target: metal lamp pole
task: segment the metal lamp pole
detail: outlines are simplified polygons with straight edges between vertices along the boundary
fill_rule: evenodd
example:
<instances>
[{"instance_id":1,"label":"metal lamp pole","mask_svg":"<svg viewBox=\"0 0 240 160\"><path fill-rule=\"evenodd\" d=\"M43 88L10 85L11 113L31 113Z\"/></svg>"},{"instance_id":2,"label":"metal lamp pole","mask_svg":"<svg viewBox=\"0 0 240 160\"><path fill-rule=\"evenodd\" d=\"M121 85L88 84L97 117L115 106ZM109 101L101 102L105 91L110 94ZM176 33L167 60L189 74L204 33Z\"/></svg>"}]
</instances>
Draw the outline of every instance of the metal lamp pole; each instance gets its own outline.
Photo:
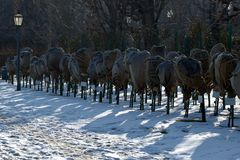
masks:
<instances>
[{"instance_id":1,"label":"metal lamp pole","mask_svg":"<svg viewBox=\"0 0 240 160\"><path fill-rule=\"evenodd\" d=\"M20 91L21 90L20 77L20 27L19 26L15 27L18 29L16 29L17 33L17 38L16 36L17 40L17 91Z\"/></svg>"},{"instance_id":2,"label":"metal lamp pole","mask_svg":"<svg viewBox=\"0 0 240 160\"><path fill-rule=\"evenodd\" d=\"M17 13L14 17L14 22L16 27L17 37L16 36L17 42L17 91L20 91L21 90L20 77L20 28L22 24L23 18L23 16L22 15L18 13L18 15Z\"/></svg>"}]
</instances>

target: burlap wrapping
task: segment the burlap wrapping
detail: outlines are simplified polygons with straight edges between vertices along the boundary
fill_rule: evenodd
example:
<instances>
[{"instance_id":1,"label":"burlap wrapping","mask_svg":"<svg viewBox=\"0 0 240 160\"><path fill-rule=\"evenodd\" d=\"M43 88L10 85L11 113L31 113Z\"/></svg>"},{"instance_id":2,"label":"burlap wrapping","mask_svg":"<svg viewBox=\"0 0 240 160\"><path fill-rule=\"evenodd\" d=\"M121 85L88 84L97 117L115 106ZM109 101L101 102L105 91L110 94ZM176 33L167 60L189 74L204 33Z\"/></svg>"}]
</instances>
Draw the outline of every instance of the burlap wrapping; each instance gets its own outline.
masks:
<instances>
[{"instance_id":1,"label":"burlap wrapping","mask_svg":"<svg viewBox=\"0 0 240 160\"><path fill-rule=\"evenodd\" d=\"M181 54L179 52L175 51L172 51L168 52L165 56L166 60L173 60L179 56Z\"/></svg>"},{"instance_id":2,"label":"burlap wrapping","mask_svg":"<svg viewBox=\"0 0 240 160\"><path fill-rule=\"evenodd\" d=\"M210 54L212 58L215 54L219 53L227 51L226 50L225 45L221 43L217 43L219 44L214 45L211 50L210 53Z\"/></svg>"},{"instance_id":3,"label":"burlap wrapping","mask_svg":"<svg viewBox=\"0 0 240 160\"><path fill-rule=\"evenodd\" d=\"M204 82L202 76L202 72L201 63L198 61L194 59L190 58L184 58L186 57L179 59L176 63L176 71L179 78L182 84L192 88L202 88L200 87L204 85Z\"/></svg>"},{"instance_id":4,"label":"burlap wrapping","mask_svg":"<svg viewBox=\"0 0 240 160\"><path fill-rule=\"evenodd\" d=\"M166 51L166 46L162 45L158 46L154 45L154 47L153 45L150 51L151 55L154 56L158 56L156 55L163 57L165 57Z\"/></svg>"},{"instance_id":5,"label":"burlap wrapping","mask_svg":"<svg viewBox=\"0 0 240 160\"><path fill-rule=\"evenodd\" d=\"M237 65L237 61L231 54L221 53L216 57L215 64L215 80L217 84L217 85L220 89L222 91L226 90L228 93L234 95L230 80L231 76L232 78L232 73L235 69Z\"/></svg>"},{"instance_id":6,"label":"burlap wrapping","mask_svg":"<svg viewBox=\"0 0 240 160\"><path fill-rule=\"evenodd\" d=\"M64 54L62 58L59 63L59 67L62 73L63 77L65 81L70 81L70 73L68 67L68 65L70 58L71 55L69 54Z\"/></svg>"},{"instance_id":7,"label":"burlap wrapping","mask_svg":"<svg viewBox=\"0 0 240 160\"><path fill-rule=\"evenodd\" d=\"M62 56L63 56L64 52L64 50L63 49L59 47L59 48L54 47L54 48L49 49L46 54L46 58L45 56L46 59L48 70L53 76L53 73L55 77L56 76L60 73L59 64L60 61Z\"/></svg>"},{"instance_id":8,"label":"burlap wrapping","mask_svg":"<svg viewBox=\"0 0 240 160\"><path fill-rule=\"evenodd\" d=\"M78 50L71 55L77 60L77 61L82 74L86 74L87 73L87 69L91 58L94 56L95 52L92 52L90 49L86 48L82 48Z\"/></svg>"},{"instance_id":9,"label":"burlap wrapping","mask_svg":"<svg viewBox=\"0 0 240 160\"><path fill-rule=\"evenodd\" d=\"M6 65L7 69L9 73L9 75L14 75L17 69L16 70L17 66L17 59L16 61L17 57L15 56L13 57L11 56L7 58Z\"/></svg>"},{"instance_id":10,"label":"burlap wrapping","mask_svg":"<svg viewBox=\"0 0 240 160\"><path fill-rule=\"evenodd\" d=\"M131 79L137 92L142 92L146 87L146 60L150 55L150 53L148 51L144 50L137 54L136 54L130 59L129 64L129 69L131 77Z\"/></svg>"},{"instance_id":11,"label":"burlap wrapping","mask_svg":"<svg viewBox=\"0 0 240 160\"><path fill-rule=\"evenodd\" d=\"M170 60L167 60L159 64L157 69L158 73L159 81L160 79L160 84L164 86L165 87L165 91L167 95L169 95L176 90L176 88L178 80L176 73L175 67L175 63L174 62Z\"/></svg>"},{"instance_id":12,"label":"burlap wrapping","mask_svg":"<svg viewBox=\"0 0 240 160\"><path fill-rule=\"evenodd\" d=\"M240 99L240 84L239 86L240 78L240 62L238 62L237 66L234 71L233 70L232 77L230 79L232 88L236 91L235 92Z\"/></svg>"},{"instance_id":13,"label":"burlap wrapping","mask_svg":"<svg viewBox=\"0 0 240 160\"><path fill-rule=\"evenodd\" d=\"M118 88L122 87L123 86L127 85L129 77L128 71L127 73L124 63L123 65L123 56L119 57L118 57L115 62L112 69L112 83Z\"/></svg>"},{"instance_id":14,"label":"burlap wrapping","mask_svg":"<svg viewBox=\"0 0 240 160\"><path fill-rule=\"evenodd\" d=\"M160 63L164 61L164 59L162 57L158 56L153 56L149 57L146 61L146 77L147 83L150 89L151 88L158 87L160 84L160 82L156 71L157 67Z\"/></svg>"},{"instance_id":15,"label":"burlap wrapping","mask_svg":"<svg viewBox=\"0 0 240 160\"><path fill-rule=\"evenodd\" d=\"M191 57L201 62L202 69L204 74L207 73L207 72L209 68L210 60L210 56L208 52L208 51L196 48L194 50L193 48L190 52L190 57Z\"/></svg>"}]
</instances>

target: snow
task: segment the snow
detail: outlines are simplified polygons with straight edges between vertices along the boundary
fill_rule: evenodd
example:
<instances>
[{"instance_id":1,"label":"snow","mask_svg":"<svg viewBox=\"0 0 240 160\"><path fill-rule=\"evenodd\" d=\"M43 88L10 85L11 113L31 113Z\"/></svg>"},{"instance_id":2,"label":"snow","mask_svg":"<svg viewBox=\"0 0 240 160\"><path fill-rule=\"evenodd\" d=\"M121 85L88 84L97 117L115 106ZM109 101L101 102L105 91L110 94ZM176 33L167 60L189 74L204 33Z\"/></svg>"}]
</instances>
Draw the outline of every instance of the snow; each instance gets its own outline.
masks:
<instances>
[{"instance_id":1,"label":"snow","mask_svg":"<svg viewBox=\"0 0 240 160\"><path fill-rule=\"evenodd\" d=\"M220 115L216 117L213 114L213 107L207 109L207 123L190 121L191 122L182 121L184 113L181 93L175 100L175 107L170 109L170 114L166 115L165 111L166 97L163 96L162 107L156 106L156 112L151 112L150 99L145 106L145 111L140 111L138 102L134 103L134 108L128 108L128 102L123 101L123 95L121 95L120 105L113 104L109 104L107 99L103 99L103 103L93 102L91 96L86 100L81 99L79 95L76 98L56 95L42 91L37 91L33 89L24 88L20 91L15 91L16 86L12 85L0 80L0 159L45 159L57 160L94 159L108 159L112 160L123 159L131 160L144 159L171 159L218 160L218 159L233 160L240 160L240 131L239 133L240 118L239 99L237 99L235 109L235 125L238 127L230 128L227 127L228 117L228 111L220 109ZM202 116L199 112L199 105L190 105L189 119L198 119Z\"/></svg>"}]
</instances>

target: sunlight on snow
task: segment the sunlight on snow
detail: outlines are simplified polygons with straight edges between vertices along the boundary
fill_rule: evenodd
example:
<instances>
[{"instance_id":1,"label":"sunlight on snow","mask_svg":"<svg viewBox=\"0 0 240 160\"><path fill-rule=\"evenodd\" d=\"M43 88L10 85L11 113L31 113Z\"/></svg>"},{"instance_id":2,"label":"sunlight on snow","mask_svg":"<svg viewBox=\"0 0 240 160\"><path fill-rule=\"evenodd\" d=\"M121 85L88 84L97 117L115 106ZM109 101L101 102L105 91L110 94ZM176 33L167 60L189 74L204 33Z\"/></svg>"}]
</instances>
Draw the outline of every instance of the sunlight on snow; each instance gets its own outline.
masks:
<instances>
[{"instance_id":1,"label":"sunlight on snow","mask_svg":"<svg viewBox=\"0 0 240 160\"><path fill-rule=\"evenodd\" d=\"M172 118L172 119L168 121L164 120L157 123L157 124L152 128L157 130L163 127L166 129L175 123L176 123L177 118Z\"/></svg>"},{"instance_id":2,"label":"sunlight on snow","mask_svg":"<svg viewBox=\"0 0 240 160\"><path fill-rule=\"evenodd\" d=\"M206 140L213 137L219 136L221 134L208 132L202 132L204 133L196 134L190 134L185 136L182 142L183 143L178 144L171 153L171 154L175 155L179 155L181 158L181 155L183 155L187 153L189 153L189 155L193 155L194 152L197 148L199 146Z\"/></svg>"},{"instance_id":3,"label":"sunlight on snow","mask_svg":"<svg viewBox=\"0 0 240 160\"><path fill-rule=\"evenodd\" d=\"M22 98L17 98L19 99L16 99L8 102L16 102L14 103L20 102L26 100Z\"/></svg>"},{"instance_id":4,"label":"sunlight on snow","mask_svg":"<svg viewBox=\"0 0 240 160\"><path fill-rule=\"evenodd\" d=\"M39 100L43 100L47 98L44 97L37 97L39 98L34 98L34 100L38 101Z\"/></svg>"},{"instance_id":5,"label":"sunlight on snow","mask_svg":"<svg viewBox=\"0 0 240 160\"><path fill-rule=\"evenodd\" d=\"M147 145L156 143L156 141L160 140L163 136L164 135L160 132L167 131L168 127L169 127L175 123L176 122L176 118L171 119L173 120L167 122L167 124L165 121L161 121L157 123L157 124L153 126L152 131L153 132L151 132L144 137L144 138L148 143ZM145 120L143 121L141 122L144 123L145 123L149 120ZM156 136L153 136L154 135Z\"/></svg>"},{"instance_id":6,"label":"sunlight on snow","mask_svg":"<svg viewBox=\"0 0 240 160\"><path fill-rule=\"evenodd\" d=\"M222 116L219 116L215 118L218 119L214 122L213 123L215 127L220 125L223 121L226 121L227 117L226 115L226 117Z\"/></svg>"},{"instance_id":7,"label":"sunlight on snow","mask_svg":"<svg viewBox=\"0 0 240 160\"><path fill-rule=\"evenodd\" d=\"M66 104L61 106L54 111L57 112L61 112L64 107L74 106L75 105L79 103L69 103L71 104Z\"/></svg>"},{"instance_id":8,"label":"sunlight on snow","mask_svg":"<svg viewBox=\"0 0 240 160\"><path fill-rule=\"evenodd\" d=\"M71 123L73 124L66 125L66 127L74 128L75 129L79 129L86 126L87 125L98 119L102 118L109 115L110 113L111 115L113 111L112 110L108 110L104 112L92 118L93 117L77 121L76 123Z\"/></svg>"},{"instance_id":9,"label":"sunlight on snow","mask_svg":"<svg viewBox=\"0 0 240 160\"><path fill-rule=\"evenodd\" d=\"M105 117L106 116L107 116L112 113L112 110L108 110L98 115L93 118L94 120Z\"/></svg>"},{"instance_id":10,"label":"sunlight on snow","mask_svg":"<svg viewBox=\"0 0 240 160\"><path fill-rule=\"evenodd\" d=\"M82 110L84 111L92 109L92 107L84 107ZM83 105L78 105L80 106L78 106L74 108L79 108Z\"/></svg>"},{"instance_id":11,"label":"sunlight on snow","mask_svg":"<svg viewBox=\"0 0 240 160\"><path fill-rule=\"evenodd\" d=\"M136 117L139 117L144 116L144 112L142 113L141 113Z\"/></svg>"},{"instance_id":12,"label":"sunlight on snow","mask_svg":"<svg viewBox=\"0 0 240 160\"><path fill-rule=\"evenodd\" d=\"M59 98L52 98L47 100L51 102L52 101L60 100L59 99Z\"/></svg>"},{"instance_id":13,"label":"sunlight on snow","mask_svg":"<svg viewBox=\"0 0 240 160\"><path fill-rule=\"evenodd\" d=\"M42 105L40 106L34 108L40 109L47 108L51 105Z\"/></svg>"},{"instance_id":14,"label":"sunlight on snow","mask_svg":"<svg viewBox=\"0 0 240 160\"><path fill-rule=\"evenodd\" d=\"M146 124L151 120L144 120L139 124L143 125Z\"/></svg>"},{"instance_id":15,"label":"sunlight on snow","mask_svg":"<svg viewBox=\"0 0 240 160\"><path fill-rule=\"evenodd\" d=\"M114 115L117 116L115 117L126 114L133 111L134 110L123 110L125 111L121 111Z\"/></svg>"},{"instance_id":16,"label":"sunlight on snow","mask_svg":"<svg viewBox=\"0 0 240 160\"><path fill-rule=\"evenodd\" d=\"M16 104L15 107L18 107L25 106L25 104Z\"/></svg>"},{"instance_id":17,"label":"sunlight on snow","mask_svg":"<svg viewBox=\"0 0 240 160\"><path fill-rule=\"evenodd\" d=\"M108 158L109 157L116 159L120 159L122 158L118 155L116 154L118 153L109 153L105 154Z\"/></svg>"},{"instance_id":18,"label":"sunlight on snow","mask_svg":"<svg viewBox=\"0 0 240 160\"><path fill-rule=\"evenodd\" d=\"M125 120L118 125L120 126L124 125L127 121L128 120Z\"/></svg>"}]
</instances>

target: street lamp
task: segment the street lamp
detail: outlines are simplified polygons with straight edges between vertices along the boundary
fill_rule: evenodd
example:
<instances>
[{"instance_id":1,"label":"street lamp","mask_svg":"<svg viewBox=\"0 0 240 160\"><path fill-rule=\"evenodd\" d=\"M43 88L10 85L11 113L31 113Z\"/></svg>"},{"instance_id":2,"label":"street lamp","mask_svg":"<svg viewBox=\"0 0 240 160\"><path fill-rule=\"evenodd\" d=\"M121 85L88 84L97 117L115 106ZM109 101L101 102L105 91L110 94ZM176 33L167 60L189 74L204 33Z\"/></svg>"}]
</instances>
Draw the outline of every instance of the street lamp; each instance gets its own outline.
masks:
<instances>
[{"instance_id":1,"label":"street lamp","mask_svg":"<svg viewBox=\"0 0 240 160\"><path fill-rule=\"evenodd\" d=\"M17 91L20 91L21 90L20 77L20 28L22 24L23 18L23 16L21 14L17 13L14 17L14 22L16 27L17 35L16 40L17 38Z\"/></svg>"}]
</instances>

